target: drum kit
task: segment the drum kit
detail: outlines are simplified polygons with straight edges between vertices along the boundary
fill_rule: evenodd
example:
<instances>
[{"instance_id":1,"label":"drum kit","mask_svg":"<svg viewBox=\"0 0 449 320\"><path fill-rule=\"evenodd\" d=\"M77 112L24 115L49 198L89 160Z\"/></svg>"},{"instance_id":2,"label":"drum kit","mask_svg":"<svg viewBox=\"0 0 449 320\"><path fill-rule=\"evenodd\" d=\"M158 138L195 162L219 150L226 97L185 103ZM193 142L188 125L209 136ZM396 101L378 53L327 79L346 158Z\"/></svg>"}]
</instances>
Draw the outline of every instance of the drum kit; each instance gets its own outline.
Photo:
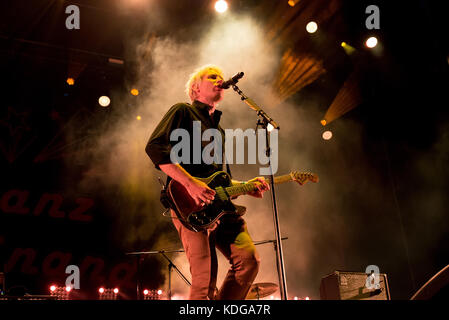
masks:
<instances>
[{"instance_id":1,"label":"drum kit","mask_svg":"<svg viewBox=\"0 0 449 320\"><path fill-rule=\"evenodd\" d=\"M266 297L271 295L277 291L278 287L278 285L274 283L257 283L252 285L246 297L246 300L256 299L259 300Z\"/></svg>"}]
</instances>

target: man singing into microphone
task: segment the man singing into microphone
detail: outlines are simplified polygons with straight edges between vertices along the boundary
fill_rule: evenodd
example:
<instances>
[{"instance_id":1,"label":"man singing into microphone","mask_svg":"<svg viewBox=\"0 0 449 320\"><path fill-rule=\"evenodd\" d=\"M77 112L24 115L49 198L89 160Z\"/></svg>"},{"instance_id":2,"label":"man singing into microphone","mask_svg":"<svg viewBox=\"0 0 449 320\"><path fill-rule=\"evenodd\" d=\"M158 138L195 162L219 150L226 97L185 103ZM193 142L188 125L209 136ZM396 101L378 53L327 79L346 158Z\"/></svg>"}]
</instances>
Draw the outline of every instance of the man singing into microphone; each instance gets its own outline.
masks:
<instances>
[{"instance_id":1,"label":"man singing into microphone","mask_svg":"<svg viewBox=\"0 0 449 320\"><path fill-rule=\"evenodd\" d=\"M224 215L218 220L213 228L196 232L191 230L181 223L172 209L171 211L172 221L178 232L190 265L192 280L189 299L194 300L216 299L227 300L241 300L245 298L258 272L260 260L258 254L249 234L244 220L241 216L228 214ZM146 147L146 152L157 168L167 174L168 180L173 179L183 185L196 204L209 204L214 200L215 191L206 184L194 177L206 178L218 171L225 171L223 163L217 163L205 164L201 158L201 164L185 163L172 163L170 156L171 148L176 142L170 141L170 133L177 128L182 128L188 131L190 135L191 151L193 143L193 121L201 121L201 133L210 128L218 129L221 133L224 146L224 131L219 124L222 112L216 109L219 103L223 98L223 77L222 72L217 66L207 65L196 70L190 77L186 85L186 91L192 103L179 103L172 106L164 116L152 134ZM220 289L216 293L217 267L217 258L215 248L218 248L229 261L231 266ZM257 184L258 190L249 194L260 199L269 187L262 176L249 180ZM232 184L240 184L245 182L232 180ZM203 148L208 142L199 141Z\"/></svg>"}]
</instances>

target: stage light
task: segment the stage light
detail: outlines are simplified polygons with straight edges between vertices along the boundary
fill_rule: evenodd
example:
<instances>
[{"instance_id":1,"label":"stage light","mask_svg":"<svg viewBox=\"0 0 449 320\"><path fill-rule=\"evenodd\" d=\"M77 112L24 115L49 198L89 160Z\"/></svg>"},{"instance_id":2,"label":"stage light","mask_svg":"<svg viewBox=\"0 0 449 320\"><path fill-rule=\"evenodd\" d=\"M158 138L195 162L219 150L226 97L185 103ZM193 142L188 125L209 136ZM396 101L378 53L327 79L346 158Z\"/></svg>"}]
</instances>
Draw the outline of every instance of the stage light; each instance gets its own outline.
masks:
<instances>
[{"instance_id":1,"label":"stage light","mask_svg":"<svg viewBox=\"0 0 449 320\"><path fill-rule=\"evenodd\" d=\"M298 300L298 297L296 296L295 295L294 300Z\"/></svg>"},{"instance_id":2,"label":"stage light","mask_svg":"<svg viewBox=\"0 0 449 320\"><path fill-rule=\"evenodd\" d=\"M50 296L55 297L57 301L58 300L69 300L69 296L72 288L67 286L59 287L55 285L51 285L50 288Z\"/></svg>"},{"instance_id":3,"label":"stage light","mask_svg":"<svg viewBox=\"0 0 449 320\"><path fill-rule=\"evenodd\" d=\"M374 48L377 44L378 41L376 37L371 37L366 40L365 45L369 48Z\"/></svg>"},{"instance_id":4,"label":"stage light","mask_svg":"<svg viewBox=\"0 0 449 320\"><path fill-rule=\"evenodd\" d=\"M360 80L360 71L356 68L347 78L341 87L331 104L328 108L323 117L323 119L326 119L326 125L328 125L351 110L355 108L360 104L362 100L361 95L361 91L359 86Z\"/></svg>"},{"instance_id":5,"label":"stage light","mask_svg":"<svg viewBox=\"0 0 449 320\"><path fill-rule=\"evenodd\" d=\"M291 7L293 7L301 0L289 0L288 3Z\"/></svg>"},{"instance_id":6,"label":"stage light","mask_svg":"<svg viewBox=\"0 0 449 320\"><path fill-rule=\"evenodd\" d=\"M132 95L137 96L139 93L138 89L133 88L130 92Z\"/></svg>"},{"instance_id":7,"label":"stage light","mask_svg":"<svg viewBox=\"0 0 449 320\"><path fill-rule=\"evenodd\" d=\"M224 0L217 0L215 4L215 10L220 13L221 13L225 12L228 8L228 3Z\"/></svg>"},{"instance_id":8,"label":"stage light","mask_svg":"<svg viewBox=\"0 0 449 320\"><path fill-rule=\"evenodd\" d=\"M316 23L312 21L310 22L306 25L306 28L307 32L312 33L316 32L318 27Z\"/></svg>"},{"instance_id":9,"label":"stage light","mask_svg":"<svg viewBox=\"0 0 449 320\"><path fill-rule=\"evenodd\" d=\"M274 129L274 127L270 122L267 126L267 131L270 132Z\"/></svg>"},{"instance_id":10,"label":"stage light","mask_svg":"<svg viewBox=\"0 0 449 320\"><path fill-rule=\"evenodd\" d=\"M144 295L144 300L161 300L162 295L163 291L161 290L148 290L146 289L143 291Z\"/></svg>"},{"instance_id":11,"label":"stage light","mask_svg":"<svg viewBox=\"0 0 449 320\"><path fill-rule=\"evenodd\" d=\"M99 299L102 300L117 300L117 297L119 290L118 288L111 289L113 288L106 288L103 287L99 288Z\"/></svg>"},{"instance_id":12,"label":"stage light","mask_svg":"<svg viewBox=\"0 0 449 320\"><path fill-rule=\"evenodd\" d=\"M69 77L66 81L68 85L74 85L74 81L75 82L73 78Z\"/></svg>"},{"instance_id":13,"label":"stage light","mask_svg":"<svg viewBox=\"0 0 449 320\"><path fill-rule=\"evenodd\" d=\"M105 107L109 106L110 102L110 98L106 96L102 96L98 99L98 104L99 102L100 106Z\"/></svg>"},{"instance_id":14,"label":"stage light","mask_svg":"<svg viewBox=\"0 0 449 320\"><path fill-rule=\"evenodd\" d=\"M305 297L305 300L310 300L310 298L309 297Z\"/></svg>"},{"instance_id":15,"label":"stage light","mask_svg":"<svg viewBox=\"0 0 449 320\"><path fill-rule=\"evenodd\" d=\"M319 122L324 126L327 124L327 121L324 119Z\"/></svg>"},{"instance_id":16,"label":"stage light","mask_svg":"<svg viewBox=\"0 0 449 320\"><path fill-rule=\"evenodd\" d=\"M322 138L325 140L330 140L332 137L332 132L330 131L325 131L324 133L323 131Z\"/></svg>"},{"instance_id":17,"label":"stage light","mask_svg":"<svg viewBox=\"0 0 449 320\"><path fill-rule=\"evenodd\" d=\"M141 120L141 116L139 114L136 118L137 120Z\"/></svg>"},{"instance_id":18,"label":"stage light","mask_svg":"<svg viewBox=\"0 0 449 320\"><path fill-rule=\"evenodd\" d=\"M355 51L355 48L350 45L349 44L345 42L341 42L341 46L349 56L351 54Z\"/></svg>"}]
</instances>

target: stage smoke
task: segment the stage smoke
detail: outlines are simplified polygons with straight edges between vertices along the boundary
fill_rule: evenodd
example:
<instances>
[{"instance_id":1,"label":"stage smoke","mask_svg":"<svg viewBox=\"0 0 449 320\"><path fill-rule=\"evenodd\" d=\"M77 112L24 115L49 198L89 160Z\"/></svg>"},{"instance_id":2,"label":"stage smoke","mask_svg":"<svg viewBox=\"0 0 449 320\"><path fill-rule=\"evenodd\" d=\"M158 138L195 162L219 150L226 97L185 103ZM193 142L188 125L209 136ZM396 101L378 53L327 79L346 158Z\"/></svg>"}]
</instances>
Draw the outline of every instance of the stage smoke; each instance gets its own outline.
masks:
<instances>
[{"instance_id":1,"label":"stage smoke","mask_svg":"<svg viewBox=\"0 0 449 320\"><path fill-rule=\"evenodd\" d=\"M228 11L227 16L202 29L202 33L195 34L194 40L180 40L170 36L158 37L150 32L153 23L143 37L130 37L126 45L127 60L137 61L137 79L126 85L140 89L138 98L129 94L110 93L115 111L106 125L99 128L94 143L82 153L89 162L90 168L77 186L85 191L102 190L110 195L109 201L119 215L110 217L113 222L113 241L122 247L124 251L171 249L181 249L179 238L169 218L162 215L164 209L159 201L160 187L157 177L165 181L165 174L155 169L144 150L151 133L167 110L177 102L190 102L184 92L184 87L190 73L199 66L210 63L220 66L227 77L241 71L245 72L245 77L239 81L239 88L265 110L281 127L279 134L279 167L277 175L287 174L291 171L310 171L319 175L320 183L309 183L301 186L293 182L276 187L278 209L282 236L289 238L283 242L289 296L310 296L312 300L319 297L318 287L321 276L337 269L362 270L373 261L363 260L361 253L372 250L377 258L376 243L361 241L366 223L377 223L367 213L386 201L391 201L391 192L383 178L378 176L363 147L363 130L361 126L347 119L332 123L335 136L330 142L322 139L323 102L316 98L303 98L300 103L288 99L279 104L280 99L272 89L272 82L278 74L282 51L266 39L264 29L253 18L232 16ZM268 191L261 200L243 195L235 203L247 206L248 210L245 216L250 234L255 241L274 239L271 197ZM224 101L217 108L224 111L221 124L224 128L241 129L255 128L258 117L232 90L226 90ZM260 270L255 282L278 282L275 251L272 243L256 246L261 258ZM231 168L234 179L247 180L259 175L260 165L241 165L233 164ZM172 293L186 297L189 289L176 273L172 273ZM189 268L184 254L177 254L173 259L178 268L190 279ZM218 286L220 286L229 265L219 252ZM167 281L165 260L157 258L159 262L159 274ZM392 248L396 259L399 248ZM141 121L136 121L136 115L141 116ZM360 243L359 247L354 248L354 243ZM159 285L166 289L167 283Z\"/></svg>"}]
</instances>

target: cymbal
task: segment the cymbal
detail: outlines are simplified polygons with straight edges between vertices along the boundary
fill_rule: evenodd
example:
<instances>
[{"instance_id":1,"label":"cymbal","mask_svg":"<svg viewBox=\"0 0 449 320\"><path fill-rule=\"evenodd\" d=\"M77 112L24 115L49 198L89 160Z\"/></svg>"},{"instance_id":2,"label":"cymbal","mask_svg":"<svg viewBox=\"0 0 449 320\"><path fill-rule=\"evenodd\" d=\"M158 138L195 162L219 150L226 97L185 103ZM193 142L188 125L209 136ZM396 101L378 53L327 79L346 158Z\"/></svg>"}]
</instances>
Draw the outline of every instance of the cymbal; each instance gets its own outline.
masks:
<instances>
[{"instance_id":1,"label":"cymbal","mask_svg":"<svg viewBox=\"0 0 449 320\"><path fill-rule=\"evenodd\" d=\"M252 285L246 297L246 299L258 299L263 298L277 291L278 285L274 283L257 283Z\"/></svg>"}]
</instances>

